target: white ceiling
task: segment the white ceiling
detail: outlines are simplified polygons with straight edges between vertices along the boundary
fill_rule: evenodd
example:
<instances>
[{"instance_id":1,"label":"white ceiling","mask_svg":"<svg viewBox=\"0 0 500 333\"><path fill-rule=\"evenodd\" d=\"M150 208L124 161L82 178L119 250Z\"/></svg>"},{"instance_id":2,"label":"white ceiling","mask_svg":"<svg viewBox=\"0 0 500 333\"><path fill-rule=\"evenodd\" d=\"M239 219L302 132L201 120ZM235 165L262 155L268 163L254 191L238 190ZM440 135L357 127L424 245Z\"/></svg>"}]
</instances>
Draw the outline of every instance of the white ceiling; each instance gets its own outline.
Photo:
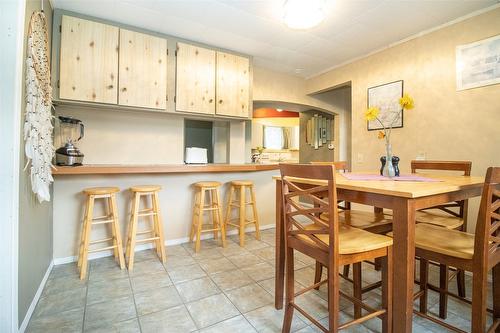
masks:
<instances>
[{"instance_id":1,"label":"white ceiling","mask_svg":"<svg viewBox=\"0 0 500 333\"><path fill-rule=\"evenodd\" d=\"M327 17L320 26L306 31L298 31L287 28L281 21L281 10L284 0L86 0L52 0L55 7L135 26L251 55L253 56L255 65L304 77L308 77L406 38L481 9L494 5L500 0L328 0L329 8Z\"/></svg>"}]
</instances>

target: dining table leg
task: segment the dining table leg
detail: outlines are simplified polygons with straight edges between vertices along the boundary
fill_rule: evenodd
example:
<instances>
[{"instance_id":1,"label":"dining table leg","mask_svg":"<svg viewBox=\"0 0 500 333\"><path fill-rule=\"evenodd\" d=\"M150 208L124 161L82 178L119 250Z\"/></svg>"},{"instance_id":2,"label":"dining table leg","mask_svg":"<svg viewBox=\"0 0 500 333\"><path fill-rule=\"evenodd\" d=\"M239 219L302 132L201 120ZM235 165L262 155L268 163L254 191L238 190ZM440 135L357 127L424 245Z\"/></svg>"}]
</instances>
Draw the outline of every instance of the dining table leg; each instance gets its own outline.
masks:
<instances>
[{"instance_id":1,"label":"dining table leg","mask_svg":"<svg viewBox=\"0 0 500 333\"><path fill-rule=\"evenodd\" d=\"M281 180L276 180L276 247L275 280L275 309L283 309L284 282L285 266L285 248L284 229L283 231L284 224L282 210L282 189Z\"/></svg>"},{"instance_id":2,"label":"dining table leg","mask_svg":"<svg viewBox=\"0 0 500 333\"><path fill-rule=\"evenodd\" d=\"M407 333L412 332L413 306L414 270L415 264L415 203L412 199L398 198L394 198L396 201L393 210L393 247L394 251L393 262L393 306L393 332Z\"/></svg>"}]
</instances>

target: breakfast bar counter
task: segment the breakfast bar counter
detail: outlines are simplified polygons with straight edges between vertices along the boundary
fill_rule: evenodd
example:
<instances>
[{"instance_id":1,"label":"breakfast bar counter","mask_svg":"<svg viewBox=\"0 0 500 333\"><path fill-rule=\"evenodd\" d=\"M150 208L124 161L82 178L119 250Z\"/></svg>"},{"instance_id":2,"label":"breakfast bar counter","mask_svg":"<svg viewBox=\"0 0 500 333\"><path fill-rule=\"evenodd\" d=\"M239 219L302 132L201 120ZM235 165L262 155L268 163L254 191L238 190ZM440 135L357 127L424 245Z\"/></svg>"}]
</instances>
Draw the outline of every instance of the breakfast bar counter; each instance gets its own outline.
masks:
<instances>
[{"instance_id":1,"label":"breakfast bar counter","mask_svg":"<svg viewBox=\"0 0 500 333\"><path fill-rule=\"evenodd\" d=\"M54 178L53 191L53 225L54 243L53 248L54 260L57 264L74 261L78 252L78 245L84 213L85 196L82 191L86 188L95 187L116 187L120 189L116 196L119 226L122 235L126 235L127 228L130 218L132 192L129 188L139 185L153 185L160 186L159 199L164 235L166 244L173 245L188 242L191 223L195 191L193 184L202 181L216 181L221 183L220 191L224 214L226 209L230 182L236 180L248 180L254 184L258 213L261 229L275 226L274 182L271 177L279 175L279 164L249 164L251 163L189 165L164 163L164 164L85 164L81 166L57 166L53 173ZM107 231L104 227L93 229L93 239L105 238ZM95 217L104 212L104 208L97 204ZM150 204L144 200L140 206L145 207ZM235 233L237 229L231 228L228 233ZM206 234L208 238L212 234Z\"/></svg>"},{"instance_id":2,"label":"breakfast bar counter","mask_svg":"<svg viewBox=\"0 0 500 333\"><path fill-rule=\"evenodd\" d=\"M132 174L161 174L184 173L215 173L238 172L266 171L279 169L278 163L262 164L246 163L248 164L168 164L146 165L104 164L93 164L78 166L56 166L52 173L54 176L65 175L77 175Z\"/></svg>"}]
</instances>

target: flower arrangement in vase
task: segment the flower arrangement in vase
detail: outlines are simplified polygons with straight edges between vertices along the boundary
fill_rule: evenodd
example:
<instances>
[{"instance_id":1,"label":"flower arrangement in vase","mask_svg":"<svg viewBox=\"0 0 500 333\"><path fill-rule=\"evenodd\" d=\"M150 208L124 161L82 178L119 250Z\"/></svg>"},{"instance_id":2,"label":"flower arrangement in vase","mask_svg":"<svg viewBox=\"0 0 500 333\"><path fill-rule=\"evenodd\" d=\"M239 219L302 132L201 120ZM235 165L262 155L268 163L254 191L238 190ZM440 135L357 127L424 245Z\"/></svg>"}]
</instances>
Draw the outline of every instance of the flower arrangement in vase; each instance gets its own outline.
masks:
<instances>
[{"instance_id":1,"label":"flower arrangement in vase","mask_svg":"<svg viewBox=\"0 0 500 333\"><path fill-rule=\"evenodd\" d=\"M410 110L414 108L414 101L408 94L404 94L399 100L400 110L392 111L393 117L388 126L383 123L379 117L380 111L379 107L371 107L366 110L365 115L365 119L368 121L376 120L382 126L382 130L378 132L378 139L385 139L386 153L381 159L382 164L381 173L384 176L392 178L392 177L399 176L399 169L393 164L399 162L399 158L392 155L391 135L394 124L401 118L403 110Z\"/></svg>"}]
</instances>

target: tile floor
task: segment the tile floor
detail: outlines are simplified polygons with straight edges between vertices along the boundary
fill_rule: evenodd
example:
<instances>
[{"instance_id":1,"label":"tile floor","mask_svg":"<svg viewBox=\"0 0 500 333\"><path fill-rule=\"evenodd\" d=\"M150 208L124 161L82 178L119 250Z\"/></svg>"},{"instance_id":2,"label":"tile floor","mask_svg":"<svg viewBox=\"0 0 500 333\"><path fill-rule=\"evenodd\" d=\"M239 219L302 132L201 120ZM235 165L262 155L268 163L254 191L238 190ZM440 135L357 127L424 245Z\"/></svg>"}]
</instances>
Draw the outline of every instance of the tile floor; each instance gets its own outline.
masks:
<instances>
[{"instance_id":1,"label":"tile floor","mask_svg":"<svg viewBox=\"0 0 500 333\"><path fill-rule=\"evenodd\" d=\"M167 263L162 265L151 250L138 252L133 272L120 270L112 258L104 258L91 261L88 280L84 281L79 280L75 263L55 266L51 274L29 324L27 332L121 332L126 333L181 332L280 332L284 312L275 310L273 306L274 282L274 229L262 231L262 240L258 241L248 234L245 248L239 247L237 236L230 236L225 250L212 240L203 241L201 252L195 255L191 244L167 247ZM297 303L323 324L327 324L326 288L299 296ZM298 252L296 256L296 288L311 284L314 273L314 261ZM470 326L470 307L450 298L448 321L467 331ZM321 332L296 311L291 331L300 333ZM444 328L415 316L414 321L414 332L447 332ZM361 325L349 328L344 332L381 332L380 320L373 319ZM380 275L368 265L364 269L363 279L368 283L378 280ZM363 296L372 307L380 304L380 290L375 290ZM341 321L351 320L352 305L342 299ZM437 294L431 293L428 301L432 314L437 312ZM342 281L341 289L351 291L350 283ZM431 271L431 281L437 281L437 272ZM469 277L467 291L471 290ZM454 281L449 285L455 289Z\"/></svg>"}]
</instances>

